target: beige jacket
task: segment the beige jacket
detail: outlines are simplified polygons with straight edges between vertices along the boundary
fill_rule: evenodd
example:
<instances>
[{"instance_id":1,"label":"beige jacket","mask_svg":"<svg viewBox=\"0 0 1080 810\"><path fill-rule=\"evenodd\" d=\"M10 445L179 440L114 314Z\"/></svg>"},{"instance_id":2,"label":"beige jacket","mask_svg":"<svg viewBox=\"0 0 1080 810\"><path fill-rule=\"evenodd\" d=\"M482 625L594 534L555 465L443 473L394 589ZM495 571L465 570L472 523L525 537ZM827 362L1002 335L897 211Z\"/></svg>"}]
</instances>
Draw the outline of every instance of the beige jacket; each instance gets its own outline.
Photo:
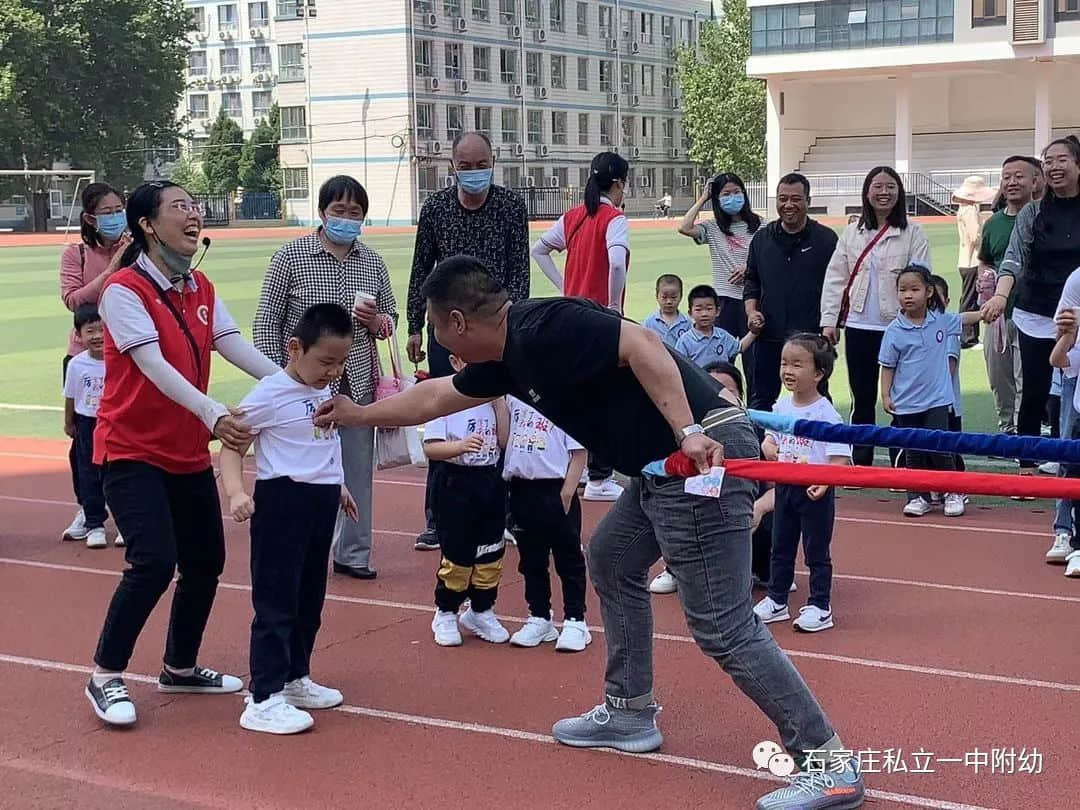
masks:
<instances>
[{"instance_id":1,"label":"beige jacket","mask_svg":"<svg viewBox=\"0 0 1080 810\"><path fill-rule=\"evenodd\" d=\"M850 290L850 312L863 313L868 306L877 306L880 317L887 322L896 316L899 308L896 286L896 279L902 269L914 261L930 268L930 252L928 240L922 227L911 219L904 231L892 226L877 243L862 264ZM853 267L866 246L877 233L877 229L863 230L857 222L848 225L841 235L826 272L821 297L821 327L835 327L839 317L844 291ZM870 296L869 269L872 261L877 268L878 289Z\"/></svg>"}]
</instances>

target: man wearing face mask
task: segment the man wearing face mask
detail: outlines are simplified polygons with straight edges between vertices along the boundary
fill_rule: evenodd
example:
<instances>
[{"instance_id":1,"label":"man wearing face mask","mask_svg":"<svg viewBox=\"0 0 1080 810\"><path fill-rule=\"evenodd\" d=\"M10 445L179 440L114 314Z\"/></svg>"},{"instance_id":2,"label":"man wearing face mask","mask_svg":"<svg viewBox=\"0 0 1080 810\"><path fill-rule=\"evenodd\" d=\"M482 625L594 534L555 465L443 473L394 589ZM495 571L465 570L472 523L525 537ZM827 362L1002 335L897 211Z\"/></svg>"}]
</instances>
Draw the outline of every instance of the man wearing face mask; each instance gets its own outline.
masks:
<instances>
[{"instance_id":1,"label":"man wearing face mask","mask_svg":"<svg viewBox=\"0 0 1080 810\"><path fill-rule=\"evenodd\" d=\"M378 356L375 341L392 335L398 314L387 267L381 256L359 240L370 202L364 187L352 177L342 175L329 178L319 191L320 226L312 233L286 244L273 257L267 272L254 321L254 345L283 368L287 361L287 343L305 310L316 304L336 303L353 312L356 328L338 391L362 405L373 401ZM334 572L358 579L374 579L378 573L371 565L372 536L371 519L374 434L369 428L345 428L340 431L346 485L356 501L360 517L359 521L339 519L333 545Z\"/></svg>"},{"instance_id":2,"label":"man wearing face mask","mask_svg":"<svg viewBox=\"0 0 1080 810\"><path fill-rule=\"evenodd\" d=\"M408 331L407 353L412 363L417 364L427 358L431 377L450 376L453 372L446 349L437 343L429 326L426 354L423 346L427 304L419 291L439 261L457 255L468 255L480 260L490 274L505 287L512 301L529 298L530 267L527 207L521 197L512 190L494 184L494 156L489 138L482 132L464 132L453 141L451 157L455 185L431 195L422 208L418 220L407 305ZM417 550L437 550L439 546L429 504L432 478L429 466L428 491L425 501L427 528L416 540Z\"/></svg>"}]
</instances>

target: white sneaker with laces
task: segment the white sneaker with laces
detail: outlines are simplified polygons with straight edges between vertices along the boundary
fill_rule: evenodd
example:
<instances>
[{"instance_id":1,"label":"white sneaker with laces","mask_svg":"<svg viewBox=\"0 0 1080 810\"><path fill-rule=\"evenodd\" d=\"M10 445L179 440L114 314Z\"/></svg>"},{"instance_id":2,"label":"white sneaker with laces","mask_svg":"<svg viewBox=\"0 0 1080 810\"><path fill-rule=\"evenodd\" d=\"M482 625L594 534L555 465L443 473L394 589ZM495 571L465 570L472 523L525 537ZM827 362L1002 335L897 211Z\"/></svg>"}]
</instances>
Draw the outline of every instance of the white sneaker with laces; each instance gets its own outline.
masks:
<instances>
[{"instance_id":1,"label":"white sneaker with laces","mask_svg":"<svg viewBox=\"0 0 1080 810\"><path fill-rule=\"evenodd\" d=\"M931 505L925 499L920 496L908 502L903 509L903 515L911 517L919 517L924 516L931 511Z\"/></svg>"},{"instance_id":2,"label":"white sneaker with laces","mask_svg":"<svg viewBox=\"0 0 1080 810\"><path fill-rule=\"evenodd\" d=\"M456 613L448 611L437 611L431 624L436 644L443 646L460 646L462 642L462 637L458 628Z\"/></svg>"},{"instance_id":3,"label":"white sneaker with laces","mask_svg":"<svg viewBox=\"0 0 1080 810\"><path fill-rule=\"evenodd\" d=\"M240 724L244 729L266 733L284 735L300 733L314 726L314 720L309 713L297 708L286 701L283 693L278 693L257 704L251 696L245 698L246 707L240 718Z\"/></svg>"},{"instance_id":4,"label":"white sneaker with laces","mask_svg":"<svg viewBox=\"0 0 1080 810\"><path fill-rule=\"evenodd\" d=\"M77 541L86 539L88 533L85 524L85 514L81 507L76 514L72 522L65 530L62 536L62 541Z\"/></svg>"},{"instance_id":5,"label":"white sneaker with laces","mask_svg":"<svg viewBox=\"0 0 1080 810\"><path fill-rule=\"evenodd\" d=\"M1080 578L1080 550L1075 550L1070 553L1066 559L1067 561L1067 565L1064 574L1066 577L1075 578Z\"/></svg>"},{"instance_id":6,"label":"white sneaker with laces","mask_svg":"<svg viewBox=\"0 0 1080 810\"><path fill-rule=\"evenodd\" d=\"M617 500L622 494L625 489L613 480L609 479L601 482L590 482L585 486L584 499L588 501L613 502Z\"/></svg>"},{"instance_id":7,"label":"white sneaker with laces","mask_svg":"<svg viewBox=\"0 0 1080 810\"><path fill-rule=\"evenodd\" d=\"M1057 532L1053 543L1051 547L1047 552L1045 556L1046 562L1052 564L1064 564L1069 555L1072 551L1071 544L1071 537L1069 532Z\"/></svg>"},{"instance_id":8,"label":"white sneaker with laces","mask_svg":"<svg viewBox=\"0 0 1080 810\"><path fill-rule=\"evenodd\" d=\"M668 594L677 592L677 584L675 579L669 570L665 569L653 579L649 586L650 593L659 594Z\"/></svg>"},{"instance_id":9,"label":"white sneaker with laces","mask_svg":"<svg viewBox=\"0 0 1080 810\"><path fill-rule=\"evenodd\" d=\"M944 515L947 517L956 517L963 516L965 512L965 503L964 498L961 494L950 493L945 496L944 503Z\"/></svg>"},{"instance_id":10,"label":"white sneaker with laces","mask_svg":"<svg viewBox=\"0 0 1080 810\"><path fill-rule=\"evenodd\" d=\"M781 605L772 600L770 596L765 596L754 608L755 614L766 624L774 622L788 620L790 617L789 610L787 605Z\"/></svg>"},{"instance_id":11,"label":"white sneaker with laces","mask_svg":"<svg viewBox=\"0 0 1080 810\"><path fill-rule=\"evenodd\" d=\"M828 629L834 626L831 610L825 611L814 605L807 605L800 609L800 615L793 623L793 627L797 630L805 632L817 632Z\"/></svg>"},{"instance_id":12,"label":"white sneaker with laces","mask_svg":"<svg viewBox=\"0 0 1080 810\"><path fill-rule=\"evenodd\" d=\"M544 642L555 642L559 637L559 633L551 620L535 616L530 616L524 625L510 637L510 642L513 646L534 648Z\"/></svg>"},{"instance_id":13,"label":"white sneaker with laces","mask_svg":"<svg viewBox=\"0 0 1080 810\"><path fill-rule=\"evenodd\" d=\"M580 620L565 620L556 644L556 650L560 652L581 652L592 642L591 634L585 622Z\"/></svg>"},{"instance_id":14,"label":"white sneaker with laces","mask_svg":"<svg viewBox=\"0 0 1080 810\"><path fill-rule=\"evenodd\" d=\"M1057 462L1048 462L1041 464L1038 468L1039 472L1048 476L1058 476L1060 469L1060 464Z\"/></svg>"},{"instance_id":15,"label":"white sneaker with laces","mask_svg":"<svg viewBox=\"0 0 1080 810\"><path fill-rule=\"evenodd\" d=\"M504 643L509 640L510 634L500 623L492 610L477 613L471 607L458 618L460 625L480 638L491 643Z\"/></svg>"},{"instance_id":16,"label":"white sneaker with laces","mask_svg":"<svg viewBox=\"0 0 1080 810\"><path fill-rule=\"evenodd\" d=\"M98 549L107 547L107 543L106 534L104 528L97 528L89 531L86 537L86 547L94 549Z\"/></svg>"},{"instance_id":17,"label":"white sneaker with laces","mask_svg":"<svg viewBox=\"0 0 1080 810\"><path fill-rule=\"evenodd\" d=\"M330 709L343 703L343 696L341 692L335 689L323 686L313 681L306 676L285 684L283 695L286 702L295 707L306 709Z\"/></svg>"}]
</instances>

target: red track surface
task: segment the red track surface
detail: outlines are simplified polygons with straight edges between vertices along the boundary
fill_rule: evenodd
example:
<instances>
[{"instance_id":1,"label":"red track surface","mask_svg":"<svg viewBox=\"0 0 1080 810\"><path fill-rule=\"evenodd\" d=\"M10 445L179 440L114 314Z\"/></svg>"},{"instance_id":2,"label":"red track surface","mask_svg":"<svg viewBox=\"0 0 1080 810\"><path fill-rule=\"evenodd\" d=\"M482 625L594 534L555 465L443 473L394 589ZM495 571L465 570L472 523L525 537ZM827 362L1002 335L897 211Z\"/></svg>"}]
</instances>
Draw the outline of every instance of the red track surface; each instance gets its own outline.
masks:
<instances>
[{"instance_id":1,"label":"red track surface","mask_svg":"<svg viewBox=\"0 0 1080 810\"><path fill-rule=\"evenodd\" d=\"M295 738L271 738L239 729L240 698L163 696L137 675L157 676L169 603L163 599L141 639L130 669L140 723L130 731L103 730L81 693L105 606L123 566L122 552L56 542L72 511L63 443L10 438L0 447L0 808L431 808L678 807L747 808L774 784L755 771L749 752L758 741L777 737L774 727L690 641L676 597L654 598L656 683L665 742L658 756L635 757L557 747L548 736L552 721L596 704L602 690L603 635L581 656L556 655L550 647L522 650L469 639L457 650L435 647L429 630L435 555L413 552L411 538L422 525L422 474L414 470L378 474L375 504L377 582L363 583L332 577L313 674L344 691L346 708L317 715L315 730ZM1080 693L1075 627L1080 587L1043 562L1048 516L1021 509L976 510L961 520L903 521L897 505L842 498L834 545L836 629L815 636L796 635L787 624L772 626L849 746L857 750L901 748L909 773L867 773L875 807L1031 809L1068 806L1080 790L1078 716ZM250 597L247 587L247 530L226 521L229 558L201 657L204 664L246 676ZM1039 749L1042 774L1001 774L938 761L992 748ZM508 618L526 613L512 548L496 610ZM602 514L603 505L586 504L588 530ZM806 578L801 574L793 608L804 603ZM925 763L918 750L928 752L932 773L910 773ZM589 624L600 625L595 600L590 593Z\"/></svg>"}]
</instances>

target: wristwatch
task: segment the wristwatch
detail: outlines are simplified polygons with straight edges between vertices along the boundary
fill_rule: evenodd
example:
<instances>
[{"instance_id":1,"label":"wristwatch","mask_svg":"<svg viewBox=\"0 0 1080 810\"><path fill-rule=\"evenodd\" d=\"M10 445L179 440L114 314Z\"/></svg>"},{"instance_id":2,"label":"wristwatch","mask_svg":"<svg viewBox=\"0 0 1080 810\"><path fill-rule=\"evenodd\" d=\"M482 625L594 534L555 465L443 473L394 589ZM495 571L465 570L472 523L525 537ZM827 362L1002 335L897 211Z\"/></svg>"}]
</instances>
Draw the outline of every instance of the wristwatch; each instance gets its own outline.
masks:
<instances>
[{"instance_id":1,"label":"wristwatch","mask_svg":"<svg viewBox=\"0 0 1080 810\"><path fill-rule=\"evenodd\" d=\"M704 430L700 424L694 424L681 428L679 436L679 446L681 447L686 438L695 435L704 434Z\"/></svg>"}]
</instances>

